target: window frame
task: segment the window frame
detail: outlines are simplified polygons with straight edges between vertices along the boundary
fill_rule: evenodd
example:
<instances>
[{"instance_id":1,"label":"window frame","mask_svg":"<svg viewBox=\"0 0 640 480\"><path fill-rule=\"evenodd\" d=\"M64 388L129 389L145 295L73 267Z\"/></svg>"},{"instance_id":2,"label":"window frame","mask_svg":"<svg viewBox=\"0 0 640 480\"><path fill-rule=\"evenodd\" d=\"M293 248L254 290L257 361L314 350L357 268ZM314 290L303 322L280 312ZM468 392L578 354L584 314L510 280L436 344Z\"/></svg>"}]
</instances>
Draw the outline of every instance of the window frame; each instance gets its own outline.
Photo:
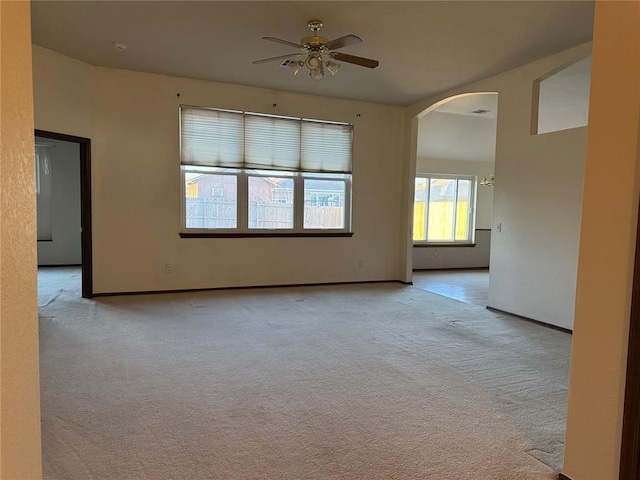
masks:
<instances>
[{"instance_id":1,"label":"window frame","mask_svg":"<svg viewBox=\"0 0 640 480\"><path fill-rule=\"evenodd\" d=\"M180 237L272 236L352 236L351 214L352 188L353 123L276 115L183 104L179 106L180 176L181 214ZM214 175L229 175L236 178L236 228L187 228L187 195L186 172ZM293 228L249 228L249 177L277 177L293 179ZM247 140L247 132L254 130L253 119L262 117L298 122L299 153L296 166L285 158L273 157L270 162L261 163L248 149L254 143ZM309 179L338 181L344 183L343 224L341 228L304 228L305 198L305 181ZM218 142L211 135L209 128L228 128L236 122L230 116L220 124L213 120L216 115L230 115L234 117L242 117L240 130L225 130L221 142L231 138L231 150L217 150ZM308 148L318 142L324 147L337 149L334 157L313 156L318 150ZM205 143L213 138L214 155L211 161L198 150ZM329 127L329 138L325 140L323 131L315 135L309 135L308 129L315 124ZM340 139L341 132L337 131L338 139L330 132L337 127L348 134L348 144ZM197 111L210 112L213 123L207 124L207 114L201 114ZM182 150L186 138L188 144L186 157ZM236 131L243 142L237 143L234 135ZM274 132L272 139L279 139L279 132ZM253 138L259 141L260 136L253 131ZM337 162L327 162L326 158L332 158ZM220 152L228 156L221 159ZM190 125L189 131L185 129L185 125ZM185 110L190 113L185 117ZM242 150L234 149L234 145Z\"/></svg>"},{"instance_id":2,"label":"window frame","mask_svg":"<svg viewBox=\"0 0 640 480\"><path fill-rule=\"evenodd\" d=\"M238 236L242 237L313 236L352 236L351 221L352 174L330 174L319 172L296 172L280 170L256 170L184 165L180 167L181 189L181 223L180 236L184 238L195 237L229 237ZM236 210L237 228L187 228L186 189L186 173L199 173L213 175L228 175L236 178ZM249 228L249 177L273 177L293 179L293 228ZM343 182L345 186L344 211L344 226L340 228L304 228L304 180L327 180Z\"/></svg>"},{"instance_id":3,"label":"window frame","mask_svg":"<svg viewBox=\"0 0 640 480\"><path fill-rule=\"evenodd\" d=\"M429 187L425 202L424 224L425 226L425 240L414 240L415 232L412 232L412 241L414 246L471 246L475 245L475 232L476 216L477 194L477 176L473 175L459 174L421 173L416 173L414 180L412 227L415 222L415 187L417 179L425 179ZM470 199L469 212L469 221L467 226L469 234L465 240L455 240L455 228L457 217L457 208L454 206L454 217L453 221L454 235L454 240L428 240L429 203L430 203L431 190L430 183L432 179L456 180L456 182L463 180L470 181L471 189L469 195ZM458 202L458 183L456 183L456 193L455 206Z\"/></svg>"}]
</instances>

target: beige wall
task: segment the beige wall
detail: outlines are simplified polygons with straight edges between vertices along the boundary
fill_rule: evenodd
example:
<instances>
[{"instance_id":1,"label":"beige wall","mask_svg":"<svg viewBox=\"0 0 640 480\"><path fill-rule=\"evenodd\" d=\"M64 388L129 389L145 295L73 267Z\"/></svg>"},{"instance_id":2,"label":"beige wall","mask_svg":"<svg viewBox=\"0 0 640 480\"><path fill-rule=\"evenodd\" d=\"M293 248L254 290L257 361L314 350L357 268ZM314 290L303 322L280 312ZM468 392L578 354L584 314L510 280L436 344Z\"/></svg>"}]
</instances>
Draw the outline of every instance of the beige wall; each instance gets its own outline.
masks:
<instances>
[{"instance_id":1,"label":"beige wall","mask_svg":"<svg viewBox=\"0 0 640 480\"><path fill-rule=\"evenodd\" d=\"M33 47L33 85L34 107L34 120L37 129L88 138L92 137L92 75L93 69L87 64L55 52L37 47Z\"/></svg>"},{"instance_id":2,"label":"beige wall","mask_svg":"<svg viewBox=\"0 0 640 480\"><path fill-rule=\"evenodd\" d=\"M573 327L574 305L586 140L586 127L531 136L533 82L551 71L585 56L591 50L588 44L514 70L510 79L501 86L498 113L498 131L496 147L496 180L495 184L489 301L489 306L569 329Z\"/></svg>"},{"instance_id":3,"label":"beige wall","mask_svg":"<svg viewBox=\"0 0 640 480\"><path fill-rule=\"evenodd\" d=\"M573 321L582 191L582 180L586 141L586 127L534 136L530 136L533 81L554 70L586 56L590 53L591 45L587 43L545 58L505 73L417 103L407 109L407 122L413 121L428 108L456 94L491 91L499 93L495 168L496 178L493 201L493 221L491 246L489 306L571 329ZM496 227L501 224L501 233ZM416 162L415 157L408 162ZM411 201L408 195L404 199Z\"/></svg>"},{"instance_id":4,"label":"beige wall","mask_svg":"<svg viewBox=\"0 0 640 480\"><path fill-rule=\"evenodd\" d=\"M627 344L638 206L640 101L640 2L603 2L596 3L589 125L577 289L575 324L570 382L564 472L574 480L617 480L618 476Z\"/></svg>"},{"instance_id":5,"label":"beige wall","mask_svg":"<svg viewBox=\"0 0 640 480\"><path fill-rule=\"evenodd\" d=\"M477 230L475 233L475 244L472 246L448 247L414 247L412 256L414 270L484 268L488 268L490 260L490 252L491 232L487 230Z\"/></svg>"},{"instance_id":6,"label":"beige wall","mask_svg":"<svg viewBox=\"0 0 640 480\"><path fill-rule=\"evenodd\" d=\"M261 285L380 280L396 280L398 276L403 123L403 108L134 72L89 66L39 47L34 47L35 119L37 128L92 138L94 285L96 293ZM296 238L182 239L178 236L181 214L179 164L178 109L180 104L197 105L350 122L354 124L354 145L352 222L355 235L351 238ZM174 273L166 274L166 263L174 264Z\"/></svg>"},{"instance_id":7,"label":"beige wall","mask_svg":"<svg viewBox=\"0 0 640 480\"><path fill-rule=\"evenodd\" d=\"M40 426L36 273L36 239L34 187L35 183L33 117L31 74L30 17L29 2L10 2L2 1L0 7L0 188L2 193L0 201L0 468L0 478L28 480L41 478Z\"/></svg>"}]
</instances>

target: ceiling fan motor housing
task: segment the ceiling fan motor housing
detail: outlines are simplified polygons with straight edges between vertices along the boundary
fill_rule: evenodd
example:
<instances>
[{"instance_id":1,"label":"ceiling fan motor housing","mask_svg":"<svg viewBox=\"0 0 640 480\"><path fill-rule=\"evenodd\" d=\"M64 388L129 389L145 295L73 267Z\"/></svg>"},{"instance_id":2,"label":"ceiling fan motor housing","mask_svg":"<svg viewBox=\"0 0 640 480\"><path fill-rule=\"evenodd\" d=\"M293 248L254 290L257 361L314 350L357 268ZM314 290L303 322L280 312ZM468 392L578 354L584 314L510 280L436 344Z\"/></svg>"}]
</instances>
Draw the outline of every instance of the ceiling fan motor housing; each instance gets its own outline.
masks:
<instances>
[{"instance_id":1,"label":"ceiling fan motor housing","mask_svg":"<svg viewBox=\"0 0 640 480\"><path fill-rule=\"evenodd\" d=\"M315 19L313 20L309 20L308 25L308 26L314 33L318 31L322 28L323 24L324 23L320 20Z\"/></svg>"},{"instance_id":2,"label":"ceiling fan motor housing","mask_svg":"<svg viewBox=\"0 0 640 480\"><path fill-rule=\"evenodd\" d=\"M307 55L306 60L292 62L291 67L295 74L305 65L309 68L311 77L315 80L322 78L324 64L334 76L337 72L340 66L332 60L341 61L370 68L375 68L379 65L378 61L334 51L363 41L357 35L349 34L329 41L327 38L317 35L323 25L322 21L316 19L308 21L308 25L313 35L305 37L298 43L293 42L273 37L263 37L263 39L287 45L302 51L304 53L295 53L258 60L253 62L257 64Z\"/></svg>"},{"instance_id":3,"label":"ceiling fan motor housing","mask_svg":"<svg viewBox=\"0 0 640 480\"><path fill-rule=\"evenodd\" d=\"M328 39L323 37L317 36L310 36L302 39L301 43L307 50L312 51L324 51L324 44L328 42Z\"/></svg>"},{"instance_id":4,"label":"ceiling fan motor housing","mask_svg":"<svg viewBox=\"0 0 640 480\"><path fill-rule=\"evenodd\" d=\"M324 51L324 46L328 41L328 39L324 37L318 36L317 33L323 25L323 21L315 19L308 22L308 26L314 34L314 35L303 38L300 42L305 48L307 50L311 52L320 52Z\"/></svg>"}]
</instances>

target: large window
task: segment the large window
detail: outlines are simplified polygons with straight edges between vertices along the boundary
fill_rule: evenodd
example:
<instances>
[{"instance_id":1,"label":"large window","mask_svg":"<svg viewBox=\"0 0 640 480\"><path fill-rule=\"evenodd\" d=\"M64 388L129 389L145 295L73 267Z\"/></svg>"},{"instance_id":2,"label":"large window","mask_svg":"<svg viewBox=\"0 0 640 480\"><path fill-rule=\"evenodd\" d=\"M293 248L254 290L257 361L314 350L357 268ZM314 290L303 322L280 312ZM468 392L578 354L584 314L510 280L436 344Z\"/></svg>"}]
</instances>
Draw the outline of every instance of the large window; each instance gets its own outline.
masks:
<instances>
[{"instance_id":1,"label":"large window","mask_svg":"<svg viewBox=\"0 0 640 480\"><path fill-rule=\"evenodd\" d=\"M421 175L416 177L415 181L413 243L429 243L440 244L473 243L475 202L475 177L440 175Z\"/></svg>"},{"instance_id":2,"label":"large window","mask_svg":"<svg viewBox=\"0 0 640 480\"><path fill-rule=\"evenodd\" d=\"M325 234L350 232L352 126L348 124L203 108L181 106L181 168L183 183L183 232L199 234Z\"/></svg>"}]
</instances>

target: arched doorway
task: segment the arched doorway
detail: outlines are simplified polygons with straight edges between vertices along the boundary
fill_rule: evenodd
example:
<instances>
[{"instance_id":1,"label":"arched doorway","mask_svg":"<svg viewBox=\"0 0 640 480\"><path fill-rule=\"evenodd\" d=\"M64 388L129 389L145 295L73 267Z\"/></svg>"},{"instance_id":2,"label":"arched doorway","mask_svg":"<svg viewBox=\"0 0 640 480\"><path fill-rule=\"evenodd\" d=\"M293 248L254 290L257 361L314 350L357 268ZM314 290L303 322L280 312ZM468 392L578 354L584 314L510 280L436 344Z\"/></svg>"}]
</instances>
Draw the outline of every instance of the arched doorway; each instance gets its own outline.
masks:
<instances>
[{"instance_id":1,"label":"arched doorway","mask_svg":"<svg viewBox=\"0 0 640 480\"><path fill-rule=\"evenodd\" d=\"M480 92L453 96L431 106L417 116L415 172L413 199L411 266L413 283L417 286L465 301L487 305L489 254L490 254L498 96L496 92ZM441 273L454 269L460 272L469 269L485 269L480 273L473 274L473 282L465 282L463 277ZM463 282L459 285L455 285L459 278ZM446 276L445 284L439 284Z\"/></svg>"}]
</instances>

